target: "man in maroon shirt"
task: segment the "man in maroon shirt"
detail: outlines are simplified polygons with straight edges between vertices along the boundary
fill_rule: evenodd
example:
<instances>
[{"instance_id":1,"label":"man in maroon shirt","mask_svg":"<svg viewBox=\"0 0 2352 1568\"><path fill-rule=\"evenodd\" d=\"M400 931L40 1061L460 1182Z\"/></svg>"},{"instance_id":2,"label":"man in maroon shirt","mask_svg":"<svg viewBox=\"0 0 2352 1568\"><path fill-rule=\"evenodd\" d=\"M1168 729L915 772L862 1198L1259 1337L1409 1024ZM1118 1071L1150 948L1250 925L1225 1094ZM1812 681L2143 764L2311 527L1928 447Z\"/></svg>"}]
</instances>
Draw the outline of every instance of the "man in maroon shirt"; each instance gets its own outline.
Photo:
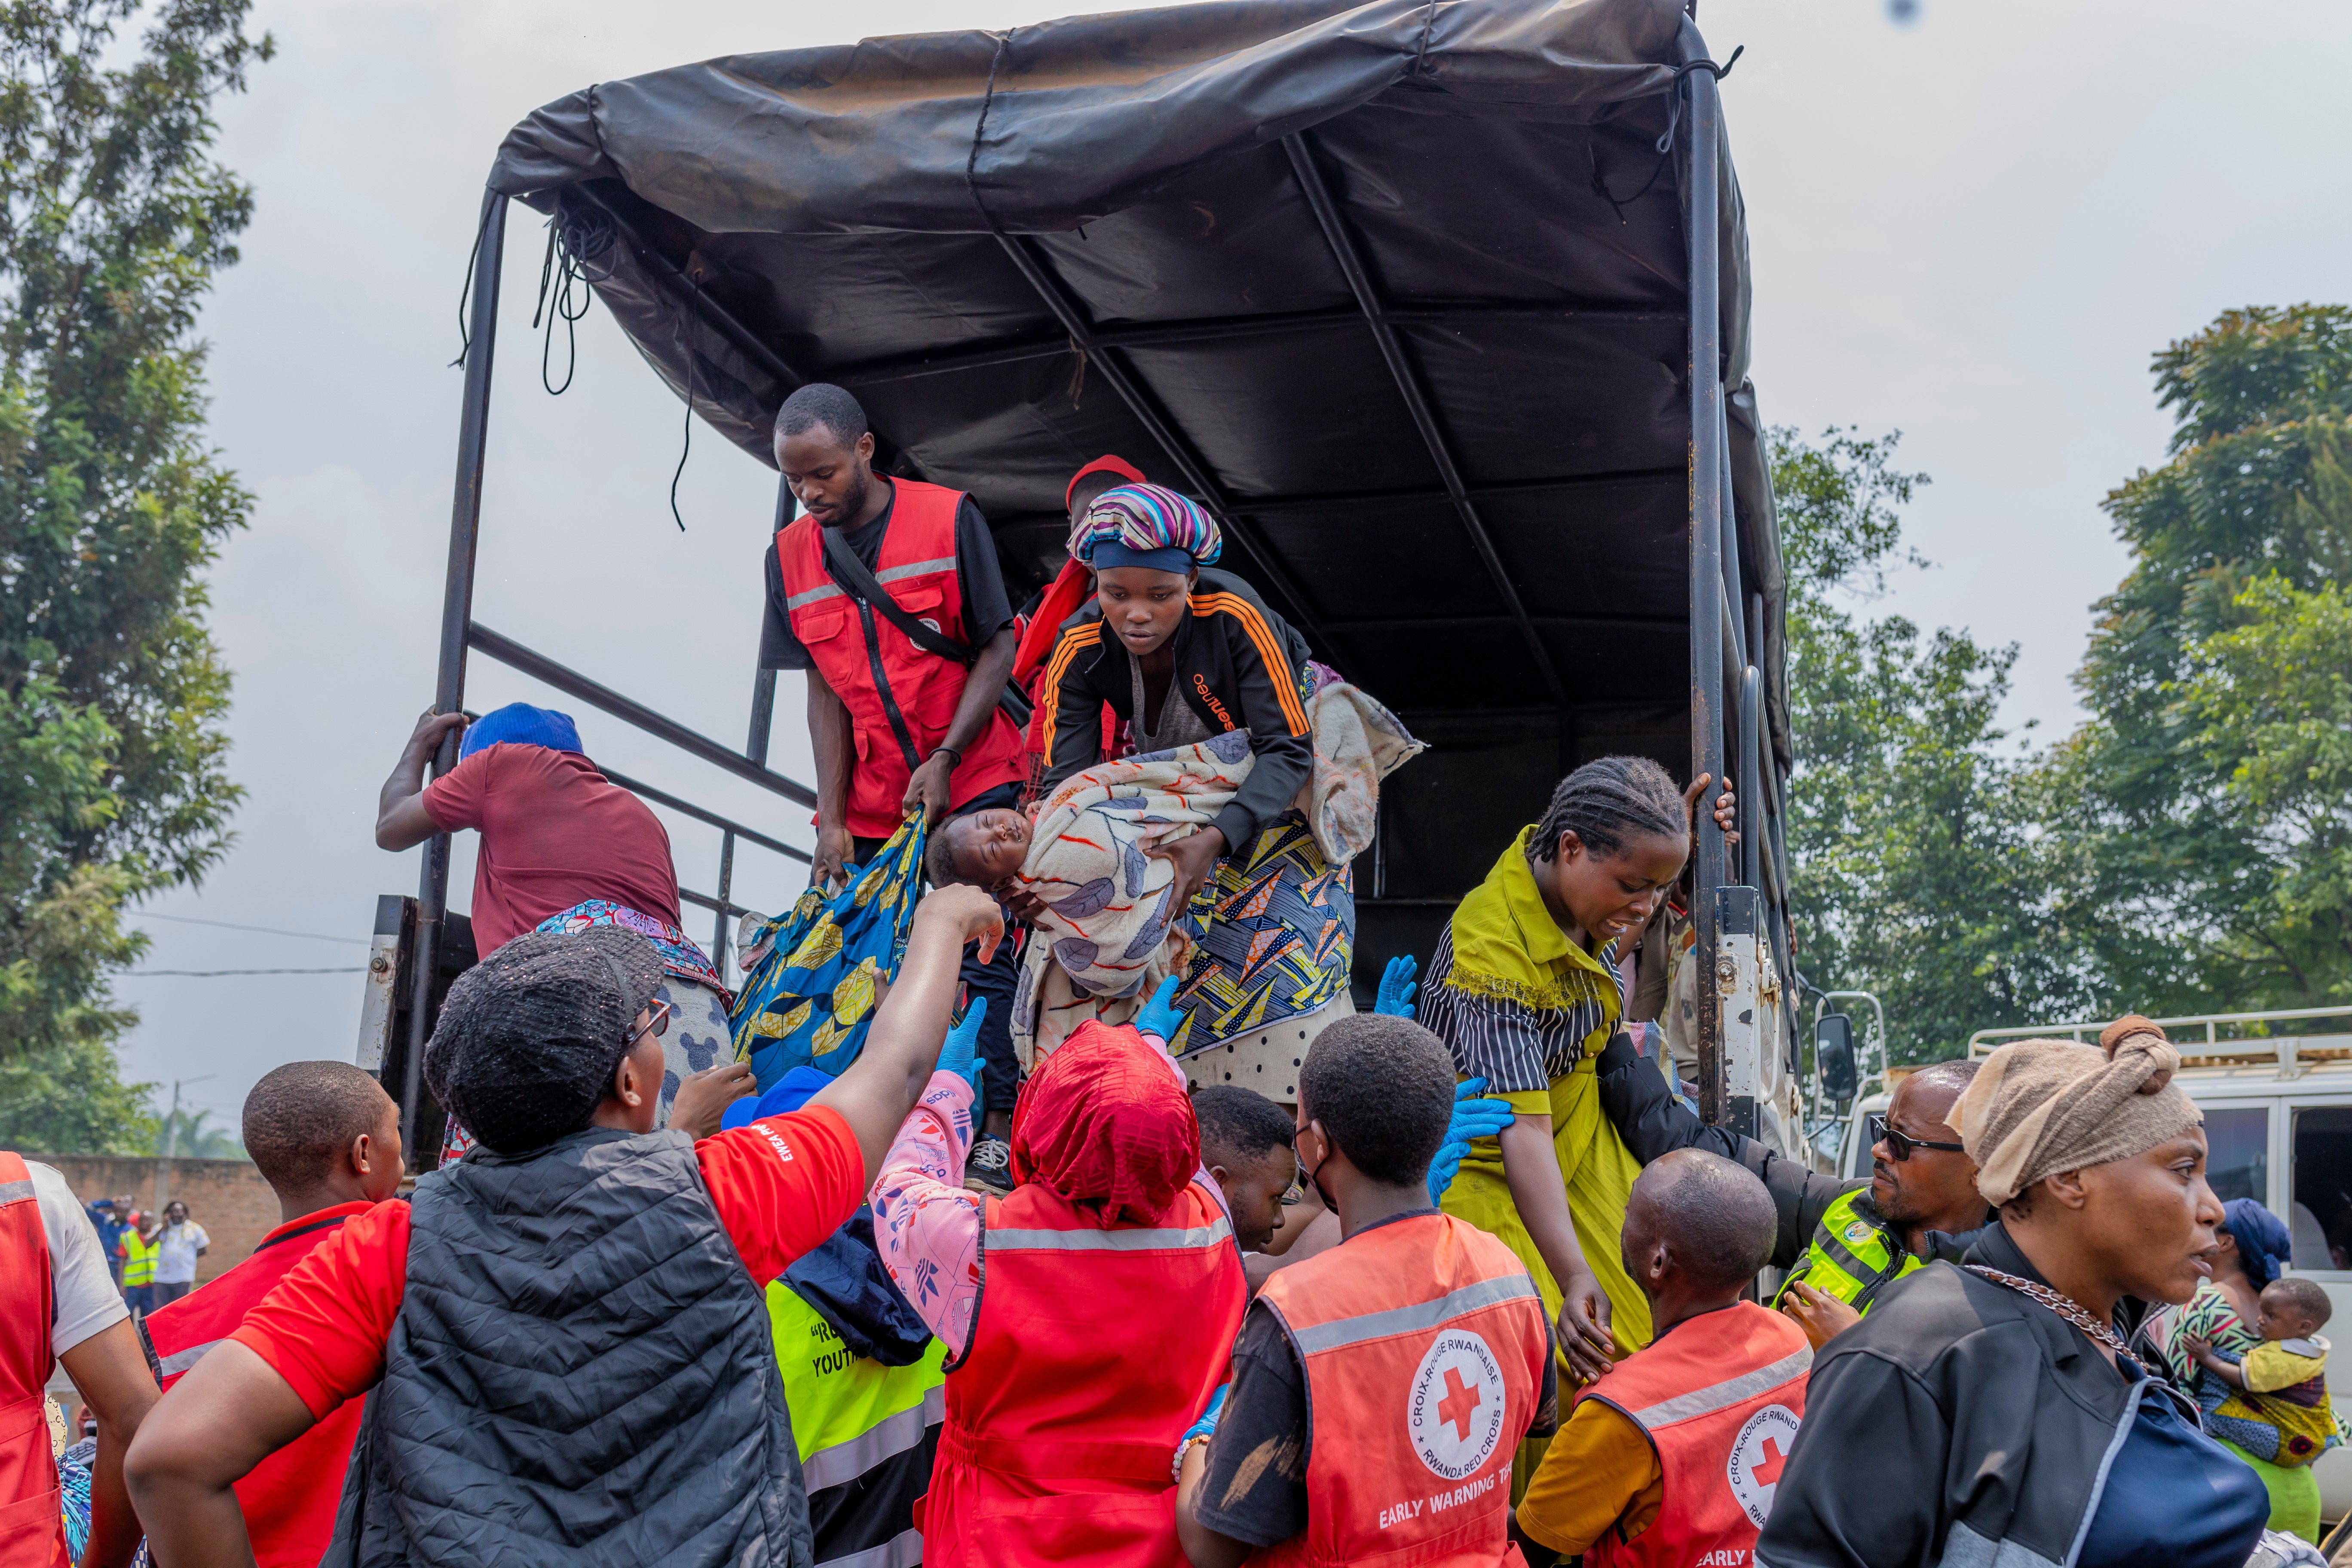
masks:
<instances>
[{"instance_id":1,"label":"man in maroon shirt","mask_svg":"<svg viewBox=\"0 0 2352 1568\"><path fill-rule=\"evenodd\" d=\"M427 787L422 781L425 765L447 731L467 723L464 714L424 714L381 795L375 838L381 849L402 851L441 833L470 828L482 835L470 915L480 956L588 900L607 900L676 928L681 918L670 840L658 819L636 796L606 780L584 754L570 718L559 712L514 704L483 716L467 735L457 767Z\"/></svg>"},{"instance_id":2,"label":"man in maroon shirt","mask_svg":"<svg viewBox=\"0 0 2352 1568\"><path fill-rule=\"evenodd\" d=\"M586 755L572 719L559 712L517 702L485 714L467 726L457 767L425 786L425 767L447 731L467 722L462 714L424 714L381 794L376 837L380 848L404 850L438 833L471 828L481 836L470 914L481 957L535 930L619 925L650 940L663 959L667 978L656 999L667 1005L670 1026L663 1041L666 1069L658 1092L656 1125L667 1125L673 1100L688 1079L732 1057L728 990L708 955L679 929L680 905L670 843L662 824L637 796L606 780ZM467 1143L453 1132L441 1159L456 1158Z\"/></svg>"}]
</instances>

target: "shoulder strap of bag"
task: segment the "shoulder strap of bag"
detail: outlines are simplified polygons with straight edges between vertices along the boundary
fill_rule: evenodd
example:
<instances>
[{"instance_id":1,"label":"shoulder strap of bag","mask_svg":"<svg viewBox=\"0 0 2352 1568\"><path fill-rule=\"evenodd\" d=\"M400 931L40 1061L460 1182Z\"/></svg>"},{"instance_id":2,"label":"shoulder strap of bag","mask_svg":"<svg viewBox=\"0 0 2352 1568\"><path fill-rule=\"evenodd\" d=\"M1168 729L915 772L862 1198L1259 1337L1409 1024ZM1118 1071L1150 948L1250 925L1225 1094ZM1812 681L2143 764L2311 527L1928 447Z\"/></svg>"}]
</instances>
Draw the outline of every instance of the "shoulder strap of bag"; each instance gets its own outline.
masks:
<instances>
[{"instance_id":1,"label":"shoulder strap of bag","mask_svg":"<svg viewBox=\"0 0 2352 1568\"><path fill-rule=\"evenodd\" d=\"M870 605L919 647L929 653L955 660L968 668L978 658L976 650L913 617L899 606L836 530L819 527L828 572L845 591Z\"/></svg>"},{"instance_id":2,"label":"shoulder strap of bag","mask_svg":"<svg viewBox=\"0 0 2352 1568\"><path fill-rule=\"evenodd\" d=\"M845 592L887 619L918 647L935 655L951 659L969 669L977 660L978 651L969 645L951 638L906 613L842 537L840 531L818 528L828 574ZM997 701L1017 725L1026 728L1032 709L1025 693L1009 680Z\"/></svg>"}]
</instances>

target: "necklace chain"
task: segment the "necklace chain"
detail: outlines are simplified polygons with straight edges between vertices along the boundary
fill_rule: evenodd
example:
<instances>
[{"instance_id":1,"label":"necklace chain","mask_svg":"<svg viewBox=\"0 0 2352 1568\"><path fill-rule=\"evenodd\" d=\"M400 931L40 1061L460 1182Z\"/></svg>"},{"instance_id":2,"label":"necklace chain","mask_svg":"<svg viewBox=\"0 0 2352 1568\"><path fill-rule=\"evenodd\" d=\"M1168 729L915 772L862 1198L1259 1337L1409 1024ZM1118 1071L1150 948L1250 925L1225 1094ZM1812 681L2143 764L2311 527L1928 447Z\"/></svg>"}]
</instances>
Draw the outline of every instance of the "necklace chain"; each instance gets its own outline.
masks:
<instances>
[{"instance_id":1,"label":"necklace chain","mask_svg":"<svg viewBox=\"0 0 2352 1568\"><path fill-rule=\"evenodd\" d=\"M1969 1272L2016 1291L2042 1305L2090 1336L2120 1353L2128 1353L2128 1347L2109 1324L2103 1323L2072 1298L2046 1285L1984 1266L1969 1264L1962 1266Z\"/></svg>"}]
</instances>

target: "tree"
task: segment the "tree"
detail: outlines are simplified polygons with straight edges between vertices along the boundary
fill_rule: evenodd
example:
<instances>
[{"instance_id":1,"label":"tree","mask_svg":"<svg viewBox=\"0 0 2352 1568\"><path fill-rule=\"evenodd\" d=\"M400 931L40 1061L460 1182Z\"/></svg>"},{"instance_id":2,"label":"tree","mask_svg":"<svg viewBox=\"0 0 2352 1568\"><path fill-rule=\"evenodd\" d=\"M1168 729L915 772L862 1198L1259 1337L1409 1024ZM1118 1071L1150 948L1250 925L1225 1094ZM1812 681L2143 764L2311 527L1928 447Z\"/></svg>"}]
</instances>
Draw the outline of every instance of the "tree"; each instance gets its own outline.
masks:
<instances>
[{"instance_id":1,"label":"tree","mask_svg":"<svg viewBox=\"0 0 2352 1568\"><path fill-rule=\"evenodd\" d=\"M154 1128L142 1087L121 1084L110 1047L134 1016L112 999L107 979L143 952L145 938L120 925L123 902L198 878L227 847L226 821L240 794L224 771L228 677L205 626L202 574L251 501L205 440L204 345L193 335L200 303L251 215L251 191L213 158L215 95L242 89L249 63L269 57L270 41L244 34L247 0L163 0L134 46L117 34L142 16L141 0L30 0L0 12L0 1115L20 1143L68 1148L143 1147Z\"/></svg>"},{"instance_id":2,"label":"tree","mask_svg":"<svg viewBox=\"0 0 2352 1568\"><path fill-rule=\"evenodd\" d=\"M234 1131L210 1125L210 1110L181 1110L165 1112L153 1136L151 1152L159 1157L167 1154L180 1158L244 1159L247 1153Z\"/></svg>"},{"instance_id":3,"label":"tree","mask_svg":"<svg viewBox=\"0 0 2352 1568\"><path fill-rule=\"evenodd\" d=\"M2181 707L2195 727L2195 742L2221 786L2221 803L2242 837L2263 852L2262 868L2238 884L2245 929L2261 934L2263 950L2233 957L2239 964L2273 972L2288 994L2319 1004L2352 1002L2352 601L2341 583L2323 583L2308 593L2273 574L2250 582L2231 602L2242 621L2198 644Z\"/></svg>"},{"instance_id":4,"label":"tree","mask_svg":"<svg viewBox=\"0 0 2352 1568\"><path fill-rule=\"evenodd\" d=\"M2131 572L2104 601L2077 682L2092 717L2051 754L2042 788L2054 804L2050 822L2059 910L2084 950L2105 1009L2172 1013L2312 1005L2344 998L2352 978L2341 917L2319 906L2340 848L2347 779L2305 727L2335 697L2346 663L2336 608L2352 560L2352 309L2305 305L2234 310L2154 357L2158 400L2177 419L2167 464L2137 474L2108 496L2105 509L2132 553ZM2262 671L2252 660L2291 657L2335 663Z\"/></svg>"},{"instance_id":5,"label":"tree","mask_svg":"<svg viewBox=\"0 0 2352 1568\"><path fill-rule=\"evenodd\" d=\"M1788 619L1795 766L1789 785L1789 840L1800 971L1814 987L1874 991L1885 1007L1895 1060L1929 1060L1958 1054L1973 1029L2024 1021L2071 1003L2080 981L2053 934L2027 768L1996 721L2015 648L1983 648L1963 630L1926 634L1899 616L1870 620L1840 608L1831 595L1875 594L1890 563L1919 559L1902 545L1899 509L1928 478L1892 467L1899 432L1874 441L1834 427L1810 445L1790 428L1771 431L1772 474L1790 584Z\"/></svg>"}]
</instances>

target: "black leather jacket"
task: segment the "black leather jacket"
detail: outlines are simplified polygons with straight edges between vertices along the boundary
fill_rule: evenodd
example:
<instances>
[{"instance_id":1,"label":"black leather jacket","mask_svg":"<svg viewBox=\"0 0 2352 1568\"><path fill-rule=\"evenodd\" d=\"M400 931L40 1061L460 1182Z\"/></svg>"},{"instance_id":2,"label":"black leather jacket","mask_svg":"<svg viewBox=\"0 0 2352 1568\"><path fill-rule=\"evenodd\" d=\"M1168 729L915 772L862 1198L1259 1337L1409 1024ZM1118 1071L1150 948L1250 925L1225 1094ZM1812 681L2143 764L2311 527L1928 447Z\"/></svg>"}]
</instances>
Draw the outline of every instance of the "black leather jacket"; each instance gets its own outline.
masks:
<instances>
[{"instance_id":1,"label":"black leather jacket","mask_svg":"<svg viewBox=\"0 0 2352 1568\"><path fill-rule=\"evenodd\" d=\"M1596 1065L1601 1108L1635 1159L1644 1165L1676 1148L1696 1147L1738 1161L1762 1179L1775 1203L1779 1225L1771 1267L1785 1269L1794 1267L1810 1245L1827 1208L1841 1195L1869 1185L1869 1182L1822 1174L1727 1129L1707 1126L1670 1093L1656 1062L1638 1056L1629 1037L1622 1033L1614 1037ZM1958 1261L1983 1231L1970 1230L1958 1233L1927 1232L1925 1258ZM1857 1205L1866 1218L1878 1217L1866 1192Z\"/></svg>"},{"instance_id":2,"label":"black leather jacket","mask_svg":"<svg viewBox=\"0 0 2352 1568\"><path fill-rule=\"evenodd\" d=\"M1202 567L1192 593L1192 614L1180 623L1171 646L1176 669L1171 695L1180 693L1213 735L1246 729L1255 762L1234 798L1215 819L1231 854L1244 851L1261 830L1289 807L1311 772L1313 752L1298 682L1309 651L1304 637L1269 609L1250 585L1227 573ZM1055 705L1045 736L1047 789L1101 761L1100 709L1107 702L1123 721L1131 720L1133 704L1129 657L1116 639L1104 637L1098 605L1092 600L1062 626L1039 698Z\"/></svg>"},{"instance_id":3,"label":"black leather jacket","mask_svg":"<svg viewBox=\"0 0 2352 1568\"><path fill-rule=\"evenodd\" d=\"M2196 1408L2159 1376L2133 1380L2107 1363L2083 1332L2020 1292L1939 1262L1888 1285L1871 1312L1821 1349L1808 1384L1803 1423L1755 1552L1755 1563L1773 1568L1877 1568L1899 1564L2053 1568L2071 1562L2142 1399L2173 1399L2193 1426ZM1998 1223L1979 1233L1966 1259L2042 1283L2038 1273ZM2116 1326L2133 1329L2144 1308L2126 1300Z\"/></svg>"}]
</instances>

